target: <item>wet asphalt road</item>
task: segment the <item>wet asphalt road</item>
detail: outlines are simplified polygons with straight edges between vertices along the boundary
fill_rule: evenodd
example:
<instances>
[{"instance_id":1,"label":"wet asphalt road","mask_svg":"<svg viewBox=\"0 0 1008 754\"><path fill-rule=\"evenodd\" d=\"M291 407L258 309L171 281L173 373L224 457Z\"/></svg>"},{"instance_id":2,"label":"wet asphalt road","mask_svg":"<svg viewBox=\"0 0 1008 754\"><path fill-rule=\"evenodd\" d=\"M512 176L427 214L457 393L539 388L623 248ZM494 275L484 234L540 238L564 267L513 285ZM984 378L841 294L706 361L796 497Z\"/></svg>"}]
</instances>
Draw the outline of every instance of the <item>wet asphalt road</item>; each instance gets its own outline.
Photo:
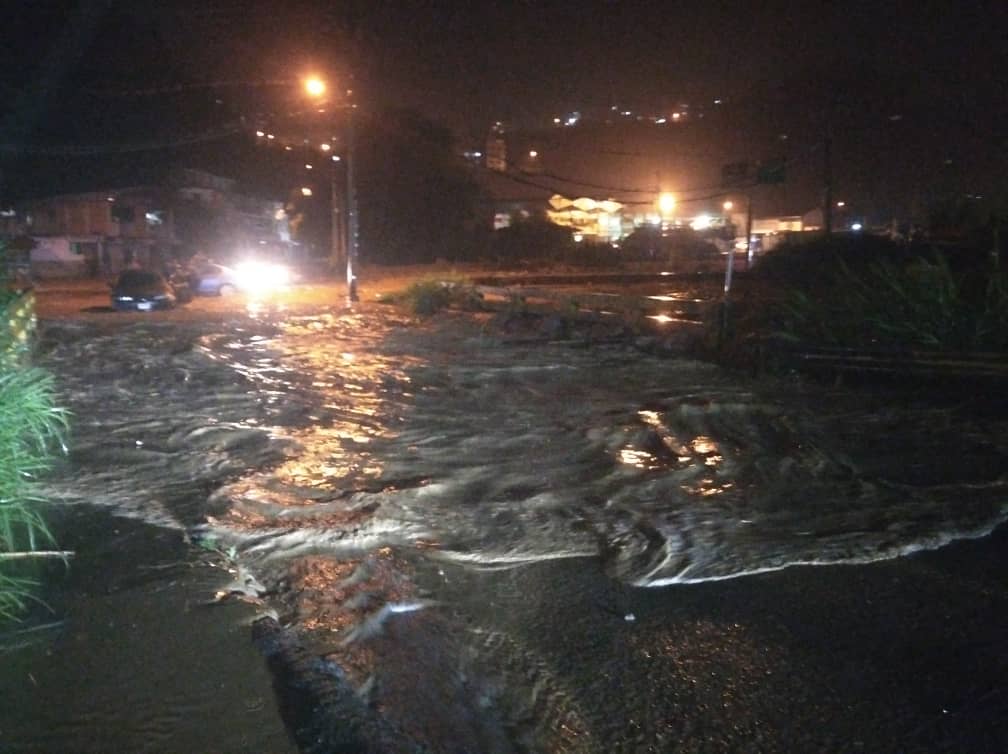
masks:
<instances>
[{"instance_id":1,"label":"wet asphalt road","mask_svg":"<svg viewBox=\"0 0 1008 754\"><path fill-rule=\"evenodd\" d=\"M1004 527L984 539L956 543L940 550L869 565L802 567L725 581L657 589L637 589L605 580L579 562L540 563L519 571L457 576L454 598L462 611L480 612L479 595L496 594L496 610L541 658L563 657L552 671L567 689L591 689L592 696L610 700L610 713L586 721L597 743L620 741L610 748L587 747L597 751L798 752L996 752L1008 748L1008 625L1008 532ZM103 313L103 290L39 291L41 317L83 318L113 323L151 315ZM200 300L182 310L155 316L183 321L223 321L247 315L250 302L240 299ZM340 286L315 286L284 306L306 308L341 299ZM361 294L367 303L370 292L365 284Z\"/></svg>"}]
</instances>

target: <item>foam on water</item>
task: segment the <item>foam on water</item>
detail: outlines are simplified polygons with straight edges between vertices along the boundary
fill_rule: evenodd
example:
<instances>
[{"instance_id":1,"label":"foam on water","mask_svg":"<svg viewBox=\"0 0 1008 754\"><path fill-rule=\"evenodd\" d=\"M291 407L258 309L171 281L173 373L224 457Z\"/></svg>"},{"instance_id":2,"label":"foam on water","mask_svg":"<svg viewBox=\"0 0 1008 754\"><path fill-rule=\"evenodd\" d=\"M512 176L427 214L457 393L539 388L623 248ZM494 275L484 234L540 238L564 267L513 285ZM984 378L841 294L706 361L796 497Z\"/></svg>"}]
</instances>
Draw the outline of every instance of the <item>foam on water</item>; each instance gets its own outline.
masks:
<instances>
[{"instance_id":1,"label":"foam on water","mask_svg":"<svg viewBox=\"0 0 1008 754\"><path fill-rule=\"evenodd\" d=\"M172 331L128 327L113 338L94 333L60 342L45 358L60 371L70 408L85 420L75 426L68 465L47 487L63 502L100 505L219 543L284 622L318 643L318 651L403 717L442 714L416 709L407 675L422 666L439 692L465 699L459 715L490 720L471 740L493 740L500 751L535 749L548 740L556 751L595 750L592 722L573 691L536 663L527 642L497 626L465 641L467 618L440 607L441 566L482 578L543 563L580 559L596 563L602 579L622 585L658 587L734 578L801 565L868 563L983 535L1008 519L1008 486L1004 422L948 412L942 417L950 437L933 432L935 406L905 403L887 415L853 395L783 383L755 383L689 359L658 359L621 346L574 348L560 344L512 344L429 329L401 328L387 316L302 317L209 336L190 335L184 349ZM525 748L511 746L511 728L523 730ZM502 667L502 651L525 675ZM478 680L449 672L455 662ZM482 696L463 694L471 680Z\"/></svg>"}]
</instances>

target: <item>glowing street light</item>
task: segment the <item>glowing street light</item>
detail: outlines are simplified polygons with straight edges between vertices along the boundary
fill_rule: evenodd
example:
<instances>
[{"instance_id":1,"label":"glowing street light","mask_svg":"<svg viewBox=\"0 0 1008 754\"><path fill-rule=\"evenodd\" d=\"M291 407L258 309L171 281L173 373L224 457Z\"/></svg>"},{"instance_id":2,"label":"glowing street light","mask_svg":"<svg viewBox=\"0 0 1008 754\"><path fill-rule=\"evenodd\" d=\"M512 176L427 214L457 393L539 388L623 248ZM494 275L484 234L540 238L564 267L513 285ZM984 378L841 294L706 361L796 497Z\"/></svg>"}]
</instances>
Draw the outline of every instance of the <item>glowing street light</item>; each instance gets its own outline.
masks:
<instances>
[{"instance_id":1,"label":"glowing street light","mask_svg":"<svg viewBox=\"0 0 1008 754\"><path fill-rule=\"evenodd\" d=\"M309 187L302 187L301 190L301 194L306 197L310 197L314 194L313 193L312 189Z\"/></svg>"},{"instance_id":2,"label":"glowing street light","mask_svg":"<svg viewBox=\"0 0 1008 754\"><path fill-rule=\"evenodd\" d=\"M355 270L358 254L358 220L355 190L354 163L354 123L353 112L355 105L348 103L341 106L347 111L345 147L346 167L345 213L346 225L346 259L347 295L348 301L358 301ZM338 237L337 217L338 211L335 163L340 162L340 155L331 154L331 259L334 263L338 257ZM304 91L314 99L320 99L327 93L327 83L318 76L313 75L304 79ZM323 142L319 148L324 153L331 153L331 145ZM306 163L305 168L310 170L312 166ZM352 91L347 90L348 97Z\"/></svg>"},{"instance_id":3,"label":"glowing street light","mask_svg":"<svg viewBox=\"0 0 1008 754\"><path fill-rule=\"evenodd\" d=\"M660 194L657 201L657 205L659 210L663 216L671 215L676 206L676 200L673 194L665 192Z\"/></svg>"},{"instance_id":4,"label":"glowing street light","mask_svg":"<svg viewBox=\"0 0 1008 754\"><path fill-rule=\"evenodd\" d=\"M322 79L317 76L309 76L304 81L304 88L309 96L317 98L323 96L327 89L326 83Z\"/></svg>"},{"instance_id":5,"label":"glowing street light","mask_svg":"<svg viewBox=\"0 0 1008 754\"><path fill-rule=\"evenodd\" d=\"M725 211L729 211L733 209L733 202L730 200L728 200L723 203L723 208Z\"/></svg>"}]
</instances>

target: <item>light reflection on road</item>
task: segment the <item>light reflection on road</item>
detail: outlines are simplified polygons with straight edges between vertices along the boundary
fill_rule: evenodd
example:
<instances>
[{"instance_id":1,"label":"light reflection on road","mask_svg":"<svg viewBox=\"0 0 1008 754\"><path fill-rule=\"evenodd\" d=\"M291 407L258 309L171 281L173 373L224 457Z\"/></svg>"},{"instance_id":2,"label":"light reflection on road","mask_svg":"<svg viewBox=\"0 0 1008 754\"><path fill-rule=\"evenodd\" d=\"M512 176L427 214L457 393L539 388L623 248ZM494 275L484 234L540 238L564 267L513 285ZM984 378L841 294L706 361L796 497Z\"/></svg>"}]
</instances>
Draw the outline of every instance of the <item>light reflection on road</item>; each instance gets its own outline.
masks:
<instances>
[{"instance_id":1,"label":"light reflection on road","mask_svg":"<svg viewBox=\"0 0 1008 754\"><path fill-rule=\"evenodd\" d=\"M416 324L387 313L352 311L304 316L256 304L252 320L182 340L176 330L143 325L109 336L66 337L47 357L65 374L68 397L78 417L75 455L60 494L65 501L108 504L117 512L173 525L235 551L235 559L263 585L253 596L274 606L282 622L382 711L437 751L454 738L478 750L633 751L629 732L610 729L603 720L606 700L565 680L555 656L544 660L523 621L539 610L538 595L526 582L543 563L579 562L578 574L554 585L574 602L581 593L722 579L804 563L861 562L886 558L986 531L1005 517L1004 449L995 441L1003 427L966 423L964 457L985 473L904 477L907 460L938 458L946 440L930 432L934 413L911 407L888 425L867 406L823 401L792 386L747 384L709 364L647 356L623 345L583 347L505 338L470 320L445 328ZM764 673L768 665L742 627L722 637ZM647 737L674 708L660 707L639 720ZM673 660L680 637L667 637L662 651ZM601 650L600 665L615 674L618 661ZM452 702L432 710L430 698Z\"/></svg>"}]
</instances>

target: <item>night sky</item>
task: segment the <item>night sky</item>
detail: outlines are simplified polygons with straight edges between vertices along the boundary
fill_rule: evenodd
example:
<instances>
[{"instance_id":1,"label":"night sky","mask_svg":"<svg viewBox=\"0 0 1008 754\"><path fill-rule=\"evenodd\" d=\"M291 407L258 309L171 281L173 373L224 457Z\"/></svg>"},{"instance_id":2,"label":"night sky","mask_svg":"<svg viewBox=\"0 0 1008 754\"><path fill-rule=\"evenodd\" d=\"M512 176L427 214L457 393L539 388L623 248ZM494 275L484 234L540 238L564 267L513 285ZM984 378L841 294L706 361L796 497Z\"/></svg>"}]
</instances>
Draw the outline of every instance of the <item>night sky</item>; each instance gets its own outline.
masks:
<instances>
[{"instance_id":1,"label":"night sky","mask_svg":"<svg viewBox=\"0 0 1008 754\"><path fill-rule=\"evenodd\" d=\"M1008 170L1007 107L1002 81L1008 70L1008 4L995 2L786 3L652 2L355 2L224 0L179 0L148 6L112 0L7 4L0 48L1 201L84 186L88 181L138 179L165 161L188 161L191 150L182 143L228 131L239 119L296 107L296 79L310 69L351 86L362 108L413 107L452 129L460 147L481 145L491 124L498 119L517 129L547 127L552 118L574 110L601 115L614 105L645 115L666 113L684 103L712 118L704 151L713 165L728 159L759 159L779 150L796 161L796 174L818 172L820 140L828 121L834 131L838 190L899 208L939 190L977 193L994 191ZM623 169L620 182L653 183L653 167ZM72 159L54 154L66 146L103 153L103 158ZM229 148L223 138L203 144L201 154L227 155ZM117 147L146 142L163 147L157 150L116 154ZM45 159L25 157L32 151L50 155ZM704 179L679 176L680 185ZM649 145L628 144L639 153Z\"/></svg>"}]
</instances>

